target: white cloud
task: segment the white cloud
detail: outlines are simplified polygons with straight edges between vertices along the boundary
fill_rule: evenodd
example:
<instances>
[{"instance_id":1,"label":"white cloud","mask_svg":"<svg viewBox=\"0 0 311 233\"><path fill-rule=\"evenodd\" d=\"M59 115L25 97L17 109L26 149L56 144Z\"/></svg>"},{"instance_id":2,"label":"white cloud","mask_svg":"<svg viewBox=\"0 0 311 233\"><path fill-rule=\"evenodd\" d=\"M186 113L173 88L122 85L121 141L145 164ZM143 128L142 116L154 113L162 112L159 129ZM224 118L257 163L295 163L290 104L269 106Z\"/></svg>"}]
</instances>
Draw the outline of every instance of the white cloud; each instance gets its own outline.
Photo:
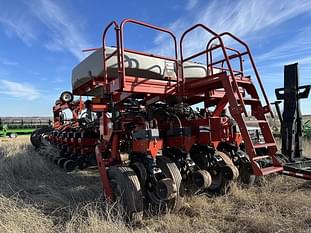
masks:
<instances>
[{"instance_id":1,"label":"white cloud","mask_svg":"<svg viewBox=\"0 0 311 233\"><path fill-rule=\"evenodd\" d=\"M1 79L0 82L0 94L3 95L8 95L12 97L24 99L29 100L34 100L39 98L40 97L40 93L36 88L29 84L25 83L20 83Z\"/></svg>"},{"instance_id":2,"label":"white cloud","mask_svg":"<svg viewBox=\"0 0 311 233\"><path fill-rule=\"evenodd\" d=\"M4 58L0 58L0 63L4 65L11 66L17 66L18 64L18 62L12 61Z\"/></svg>"},{"instance_id":3,"label":"white cloud","mask_svg":"<svg viewBox=\"0 0 311 233\"><path fill-rule=\"evenodd\" d=\"M179 36L186 28L198 23L201 23L206 25L218 33L225 31L229 31L238 36L244 38L257 37L262 36L259 31L269 28L275 27L297 16L305 13L310 14L311 12L311 1L305 0L296 1L290 0L277 1L265 0L258 1L254 0L247 1L243 0L234 1L228 0L223 1L208 1L208 3L202 4L199 10L197 9L189 11L189 15L184 15L168 25L169 28ZM209 40L209 34L202 30L203 31L195 31L187 42L185 48L188 53L193 53L204 48L206 42ZM170 45L159 39L155 40L156 46L153 50L162 52L167 50ZM184 26L181 29L180 25Z\"/></svg>"},{"instance_id":4,"label":"white cloud","mask_svg":"<svg viewBox=\"0 0 311 233\"><path fill-rule=\"evenodd\" d=\"M68 80L64 79L66 78L60 77L56 77L58 78L54 78L52 81L52 83L59 83L57 84L62 83L63 83Z\"/></svg>"},{"instance_id":5,"label":"white cloud","mask_svg":"<svg viewBox=\"0 0 311 233\"><path fill-rule=\"evenodd\" d=\"M187 10L191 10L197 5L199 0L186 0L188 1L185 8Z\"/></svg>"},{"instance_id":6,"label":"white cloud","mask_svg":"<svg viewBox=\"0 0 311 233\"><path fill-rule=\"evenodd\" d=\"M25 15L17 15L7 14L4 14L0 15L0 24L2 24L3 25L5 34L9 37L17 36L15 37L17 37L24 42L27 46L31 46L32 42L36 40L36 32L30 23Z\"/></svg>"},{"instance_id":7,"label":"white cloud","mask_svg":"<svg viewBox=\"0 0 311 233\"><path fill-rule=\"evenodd\" d=\"M257 61L264 64L268 61L271 62L265 65L270 66L276 67L295 62L298 62L303 65L311 65L311 40L309 39L311 36L311 27L308 26L302 29L300 33L293 33L293 36L289 37L286 41L272 49L257 56Z\"/></svg>"},{"instance_id":8,"label":"white cloud","mask_svg":"<svg viewBox=\"0 0 311 233\"><path fill-rule=\"evenodd\" d=\"M24 1L17 7L4 11L0 12L0 24L4 28L4 32L10 39L14 36L18 38L28 46L32 45L36 42L40 42L47 49L51 51L68 51L80 61L84 56L82 49L90 47L82 32L81 25L81 17L70 14L68 8L67 10L63 4L62 6L63 1L41 0L33 0L31 1Z\"/></svg>"},{"instance_id":9,"label":"white cloud","mask_svg":"<svg viewBox=\"0 0 311 233\"><path fill-rule=\"evenodd\" d=\"M82 60L84 56L81 50L90 46L89 45L79 27L81 23L77 21L74 17L70 16L61 5L57 4L56 1L46 0L35 0L30 2L29 3L29 8L34 15L49 29L51 40L45 42L44 45L46 48L52 51L57 51L66 50L73 54L77 59Z\"/></svg>"}]
</instances>

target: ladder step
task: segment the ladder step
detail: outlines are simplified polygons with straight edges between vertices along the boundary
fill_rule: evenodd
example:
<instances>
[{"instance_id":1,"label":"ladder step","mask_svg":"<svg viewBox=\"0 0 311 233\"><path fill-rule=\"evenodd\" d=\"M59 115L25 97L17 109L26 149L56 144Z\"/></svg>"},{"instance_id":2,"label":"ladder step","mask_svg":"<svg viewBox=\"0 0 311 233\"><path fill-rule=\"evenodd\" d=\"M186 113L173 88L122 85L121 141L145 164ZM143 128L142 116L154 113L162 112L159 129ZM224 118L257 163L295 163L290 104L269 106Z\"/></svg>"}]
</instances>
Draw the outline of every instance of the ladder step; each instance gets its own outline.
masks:
<instances>
[{"instance_id":1,"label":"ladder step","mask_svg":"<svg viewBox=\"0 0 311 233\"><path fill-rule=\"evenodd\" d=\"M255 124L269 123L265 120L245 120L245 123L248 124L257 123Z\"/></svg>"},{"instance_id":2,"label":"ladder step","mask_svg":"<svg viewBox=\"0 0 311 233\"><path fill-rule=\"evenodd\" d=\"M251 85L252 83L250 79L250 76L244 77L240 78L242 77L239 77L235 76L235 79L238 84L243 84L241 85L245 84L243 85L247 84L245 85Z\"/></svg>"},{"instance_id":3,"label":"ladder step","mask_svg":"<svg viewBox=\"0 0 311 233\"><path fill-rule=\"evenodd\" d=\"M276 143L260 143L258 144L254 144L253 147L256 148L262 148L276 146Z\"/></svg>"},{"instance_id":4,"label":"ladder step","mask_svg":"<svg viewBox=\"0 0 311 233\"><path fill-rule=\"evenodd\" d=\"M261 171L263 176L268 175L274 173L275 173L283 171L283 167L279 167L271 166L272 167L261 168Z\"/></svg>"},{"instance_id":5,"label":"ladder step","mask_svg":"<svg viewBox=\"0 0 311 233\"><path fill-rule=\"evenodd\" d=\"M265 155L261 156L257 156L252 158L254 161L268 158L270 158L272 157L268 155Z\"/></svg>"},{"instance_id":6,"label":"ladder step","mask_svg":"<svg viewBox=\"0 0 311 233\"><path fill-rule=\"evenodd\" d=\"M243 103L247 104L258 103L261 101L259 99L251 98L247 98L242 100L245 102Z\"/></svg>"}]
</instances>

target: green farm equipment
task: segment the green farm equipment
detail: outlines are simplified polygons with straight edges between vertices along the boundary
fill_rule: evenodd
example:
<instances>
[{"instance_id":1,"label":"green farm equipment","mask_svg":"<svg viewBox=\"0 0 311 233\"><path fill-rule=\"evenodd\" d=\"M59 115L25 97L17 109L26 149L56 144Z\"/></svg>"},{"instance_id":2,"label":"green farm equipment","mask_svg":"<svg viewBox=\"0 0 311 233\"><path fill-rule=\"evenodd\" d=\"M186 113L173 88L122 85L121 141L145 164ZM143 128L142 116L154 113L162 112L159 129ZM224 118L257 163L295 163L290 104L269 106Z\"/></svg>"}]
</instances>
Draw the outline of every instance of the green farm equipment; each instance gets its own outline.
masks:
<instances>
[{"instance_id":1,"label":"green farm equipment","mask_svg":"<svg viewBox=\"0 0 311 233\"><path fill-rule=\"evenodd\" d=\"M309 120L307 120L303 125L303 134L305 138L310 139L311 137L311 121Z\"/></svg>"},{"instance_id":2,"label":"green farm equipment","mask_svg":"<svg viewBox=\"0 0 311 233\"><path fill-rule=\"evenodd\" d=\"M15 137L18 135L26 135L30 134L35 130L42 127L50 126L52 122L50 118L46 117L24 117L20 118L14 117L3 117L5 118L0 118L0 137L4 137L8 136L11 137Z\"/></svg>"}]
</instances>

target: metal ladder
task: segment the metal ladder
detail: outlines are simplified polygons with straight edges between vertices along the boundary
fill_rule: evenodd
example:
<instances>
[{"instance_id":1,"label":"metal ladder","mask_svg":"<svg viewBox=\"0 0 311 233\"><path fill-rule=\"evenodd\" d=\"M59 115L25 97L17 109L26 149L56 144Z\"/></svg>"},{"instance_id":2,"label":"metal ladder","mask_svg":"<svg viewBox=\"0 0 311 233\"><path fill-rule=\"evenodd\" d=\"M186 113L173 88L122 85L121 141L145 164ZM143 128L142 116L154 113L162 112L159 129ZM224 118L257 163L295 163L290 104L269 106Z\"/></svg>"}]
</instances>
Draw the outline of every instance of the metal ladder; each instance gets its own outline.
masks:
<instances>
[{"instance_id":1,"label":"metal ladder","mask_svg":"<svg viewBox=\"0 0 311 233\"><path fill-rule=\"evenodd\" d=\"M183 63L202 55L206 55L207 70L212 73L205 78L223 83L221 85L224 89L229 105L229 109L232 116L236 121L240 129L242 137L245 143L245 148L250 160L254 175L261 176L279 172L283 170L282 164L276 159L277 151L277 147L271 130L265 116L266 113L270 113L273 118L273 113L254 61L249 48L245 42L228 32L218 34L203 24L197 24L185 31L181 37L180 44L181 68ZM183 40L187 34L197 28L203 29L212 36L206 45L206 49L184 59L183 52ZM248 56L251 67L254 72L262 94L264 98L266 105L262 106L258 93L250 78L245 77L243 70L243 56ZM264 141L263 143L254 143L247 129L247 124L258 124L262 133ZM242 51L225 46L223 38L228 37L233 40L246 50ZM248 117L246 105L250 105L252 110L251 113L255 120L245 121L244 117ZM240 70L234 70L231 60L236 58L240 59ZM213 59L213 51L220 50L223 55L222 58L215 61ZM252 98L246 100L240 91L240 87L246 90ZM213 74L214 69L222 71L222 75ZM184 82L183 68L181 73L182 81ZM229 56L228 51L235 52Z\"/></svg>"}]
</instances>

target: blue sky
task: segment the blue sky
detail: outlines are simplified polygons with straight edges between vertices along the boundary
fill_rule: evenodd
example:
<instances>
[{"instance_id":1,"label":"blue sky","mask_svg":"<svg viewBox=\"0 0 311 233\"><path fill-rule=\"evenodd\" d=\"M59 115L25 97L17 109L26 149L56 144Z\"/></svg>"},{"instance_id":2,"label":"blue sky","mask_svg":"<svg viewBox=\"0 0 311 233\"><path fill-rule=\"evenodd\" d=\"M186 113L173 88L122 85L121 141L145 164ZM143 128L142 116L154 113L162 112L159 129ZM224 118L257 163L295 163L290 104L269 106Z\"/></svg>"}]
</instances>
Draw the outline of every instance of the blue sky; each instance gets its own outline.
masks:
<instances>
[{"instance_id":1,"label":"blue sky","mask_svg":"<svg viewBox=\"0 0 311 233\"><path fill-rule=\"evenodd\" d=\"M240 37L248 43L252 51L258 68L271 101L275 99L274 94L274 88L283 86L283 65L295 62L300 62L301 84L311 84L311 0L286 0L280 1L274 0L234 0L181 0L133 1L71 0L0 0L1 7L0 18L0 116L32 116L39 115L44 116L51 115L51 107L62 90L71 90L71 71L74 66L87 55L80 50L88 48L101 46L101 34L105 25L113 19L120 21L125 18L132 18L170 29L178 36L187 28L197 23L203 23L218 32L229 31ZM140 32L131 27L127 33L126 44L129 48L151 51L167 52L167 40L158 34L154 34L148 31ZM202 32L194 33L192 40L186 48L189 53L199 50L199 42L206 42L206 37ZM310 99L302 101L302 111L306 114L311 114L311 103Z\"/></svg>"}]
</instances>

